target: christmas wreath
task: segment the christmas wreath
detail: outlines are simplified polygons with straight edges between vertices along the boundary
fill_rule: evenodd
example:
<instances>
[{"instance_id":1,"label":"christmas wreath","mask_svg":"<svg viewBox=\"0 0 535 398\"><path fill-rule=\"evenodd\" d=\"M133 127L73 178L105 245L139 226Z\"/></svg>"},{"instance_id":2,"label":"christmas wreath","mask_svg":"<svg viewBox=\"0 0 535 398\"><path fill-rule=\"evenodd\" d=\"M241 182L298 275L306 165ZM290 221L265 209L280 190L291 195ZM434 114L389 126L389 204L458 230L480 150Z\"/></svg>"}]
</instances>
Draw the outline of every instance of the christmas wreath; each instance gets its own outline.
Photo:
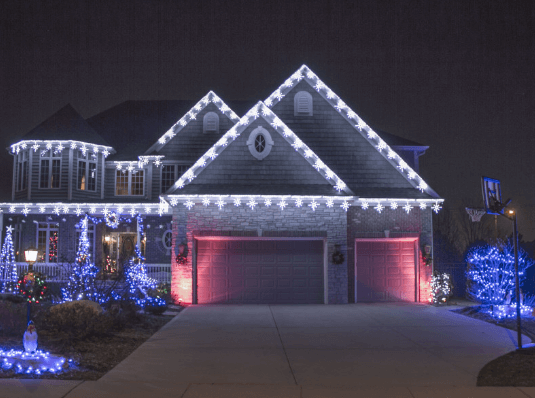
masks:
<instances>
[{"instance_id":1,"label":"christmas wreath","mask_svg":"<svg viewBox=\"0 0 535 398\"><path fill-rule=\"evenodd\" d=\"M344 261L344 254L338 251L334 253L333 252L332 259L333 263L336 264L342 264Z\"/></svg>"},{"instance_id":2,"label":"christmas wreath","mask_svg":"<svg viewBox=\"0 0 535 398\"><path fill-rule=\"evenodd\" d=\"M39 273L34 271L30 271L20 276L16 287L18 291L22 294L29 303L39 303L39 300L43 300L47 287L45 277Z\"/></svg>"},{"instance_id":3,"label":"christmas wreath","mask_svg":"<svg viewBox=\"0 0 535 398\"><path fill-rule=\"evenodd\" d=\"M106 214L106 225L110 227L115 229L118 227L119 223L119 218L115 212L110 212Z\"/></svg>"},{"instance_id":4,"label":"christmas wreath","mask_svg":"<svg viewBox=\"0 0 535 398\"><path fill-rule=\"evenodd\" d=\"M183 254L178 254L175 259L177 264L180 265L182 265L186 263L187 261L187 256Z\"/></svg>"}]
</instances>

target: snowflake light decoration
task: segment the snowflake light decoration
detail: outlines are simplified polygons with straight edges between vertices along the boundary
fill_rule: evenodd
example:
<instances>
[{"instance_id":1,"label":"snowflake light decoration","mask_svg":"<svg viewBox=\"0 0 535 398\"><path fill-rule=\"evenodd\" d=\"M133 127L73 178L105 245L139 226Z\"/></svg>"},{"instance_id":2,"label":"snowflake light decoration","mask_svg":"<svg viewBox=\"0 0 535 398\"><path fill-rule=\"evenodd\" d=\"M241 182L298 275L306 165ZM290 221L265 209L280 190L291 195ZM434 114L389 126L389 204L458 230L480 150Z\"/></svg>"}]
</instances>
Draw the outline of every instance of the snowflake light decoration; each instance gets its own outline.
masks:
<instances>
[{"instance_id":1,"label":"snowflake light decoration","mask_svg":"<svg viewBox=\"0 0 535 398\"><path fill-rule=\"evenodd\" d=\"M254 200L255 199L251 197L249 201L247 202L247 206L249 206L253 211L255 207L258 203Z\"/></svg>"},{"instance_id":2,"label":"snowflake light decoration","mask_svg":"<svg viewBox=\"0 0 535 398\"><path fill-rule=\"evenodd\" d=\"M328 198L330 199L327 199L326 204L327 208L332 208L334 204L334 200L332 198Z\"/></svg>"},{"instance_id":3,"label":"snowflake light decoration","mask_svg":"<svg viewBox=\"0 0 535 398\"><path fill-rule=\"evenodd\" d=\"M39 208L39 212L42 213L44 213L46 210L44 206L40 206Z\"/></svg>"},{"instance_id":4,"label":"snowflake light decoration","mask_svg":"<svg viewBox=\"0 0 535 398\"><path fill-rule=\"evenodd\" d=\"M26 206L22 209L21 213L22 212L23 215L24 213L24 216L27 216L30 211L30 209Z\"/></svg>"},{"instance_id":5,"label":"snowflake light decoration","mask_svg":"<svg viewBox=\"0 0 535 398\"><path fill-rule=\"evenodd\" d=\"M432 209L437 215L438 213L442 207L441 206L438 201L432 206Z\"/></svg>"},{"instance_id":6,"label":"snowflake light decoration","mask_svg":"<svg viewBox=\"0 0 535 398\"><path fill-rule=\"evenodd\" d=\"M235 206L238 207L241 205L241 199L239 198L235 198L233 203L234 203Z\"/></svg>"},{"instance_id":7,"label":"snowflake light decoration","mask_svg":"<svg viewBox=\"0 0 535 398\"><path fill-rule=\"evenodd\" d=\"M303 202L301 198L297 198L295 201L295 206L299 208L302 206Z\"/></svg>"},{"instance_id":8,"label":"snowflake light decoration","mask_svg":"<svg viewBox=\"0 0 535 398\"><path fill-rule=\"evenodd\" d=\"M396 210L398 207L398 203L396 201L392 201L390 205L390 206L392 210Z\"/></svg>"},{"instance_id":9,"label":"snowflake light decoration","mask_svg":"<svg viewBox=\"0 0 535 398\"><path fill-rule=\"evenodd\" d=\"M421 210L425 210L427 208L427 204L425 202L421 202L419 203L419 207Z\"/></svg>"},{"instance_id":10,"label":"snowflake light decoration","mask_svg":"<svg viewBox=\"0 0 535 398\"><path fill-rule=\"evenodd\" d=\"M218 207L220 211L225 205L226 203L220 196L218 200L216 203L216 204Z\"/></svg>"},{"instance_id":11,"label":"snowflake light decoration","mask_svg":"<svg viewBox=\"0 0 535 398\"><path fill-rule=\"evenodd\" d=\"M364 200L365 201L362 201L361 207L363 210L367 210L369 206L369 205L368 201Z\"/></svg>"},{"instance_id":12,"label":"snowflake light decoration","mask_svg":"<svg viewBox=\"0 0 535 398\"><path fill-rule=\"evenodd\" d=\"M271 199L267 198L264 200L264 204L266 207L270 207L272 203Z\"/></svg>"},{"instance_id":13,"label":"snowflake light decoration","mask_svg":"<svg viewBox=\"0 0 535 398\"><path fill-rule=\"evenodd\" d=\"M189 199L183 204L189 209L187 210L191 210L192 207L194 207L195 203Z\"/></svg>"},{"instance_id":14,"label":"snowflake light decoration","mask_svg":"<svg viewBox=\"0 0 535 398\"><path fill-rule=\"evenodd\" d=\"M171 206L176 206L178 202L176 198L171 198L170 201Z\"/></svg>"},{"instance_id":15,"label":"snowflake light decoration","mask_svg":"<svg viewBox=\"0 0 535 398\"><path fill-rule=\"evenodd\" d=\"M53 212L57 215L59 216L61 210L59 206L55 206Z\"/></svg>"},{"instance_id":16,"label":"snowflake light decoration","mask_svg":"<svg viewBox=\"0 0 535 398\"><path fill-rule=\"evenodd\" d=\"M350 206L348 202L344 200L342 204L339 206L342 208L347 212L349 207L350 207Z\"/></svg>"},{"instance_id":17,"label":"snowflake light decoration","mask_svg":"<svg viewBox=\"0 0 535 398\"><path fill-rule=\"evenodd\" d=\"M384 208L384 207L381 203L377 203L377 205L373 208L379 213L381 213Z\"/></svg>"},{"instance_id":18,"label":"snowflake light decoration","mask_svg":"<svg viewBox=\"0 0 535 398\"><path fill-rule=\"evenodd\" d=\"M284 209L287 205L286 201L283 199L281 199L277 204L280 208L281 210L285 210Z\"/></svg>"},{"instance_id":19,"label":"snowflake light decoration","mask_svg":"<svg viewBox=\"0 0 535 398\"><path fill-rule=\"evenodd\" d=\"M80 216L82 213L83 212L81 208L78 206L75 210L75 214L78 216Z\"/></svg>"},{"instance_id":20,"label":"snowflake light decoration","mask_svg":"<svg viewBox=\"0 0 535 398\"><path fill-rule=\"evenodd\" d=\"M311 207L313 211L315 211L319 204L313 199L313 201L307 206L310 206Z\"/></svg>"},{"instance_id":21,"label":"snowflake light decoration","mask_svg":"<svg viewBox=\"0 0 535 398\"><path fill-rule=\"evenodd\" d=\"M407 212L405 213L409 214L410 210L411 212L412 206L407 202L405 206L403 206L403 209Z\"/></svg>"},{"instance_id":22,"label":"snowflake light decoration","mask_svg":"<svg viewBox=\"0 0 535 398\"><path fill-rule=\"evenodd\" d=\"M202 204L205 206L209 206L210 204L210 199L207 197L205 197L204 199L203 197Z\"/></svg>"}]
</instances>

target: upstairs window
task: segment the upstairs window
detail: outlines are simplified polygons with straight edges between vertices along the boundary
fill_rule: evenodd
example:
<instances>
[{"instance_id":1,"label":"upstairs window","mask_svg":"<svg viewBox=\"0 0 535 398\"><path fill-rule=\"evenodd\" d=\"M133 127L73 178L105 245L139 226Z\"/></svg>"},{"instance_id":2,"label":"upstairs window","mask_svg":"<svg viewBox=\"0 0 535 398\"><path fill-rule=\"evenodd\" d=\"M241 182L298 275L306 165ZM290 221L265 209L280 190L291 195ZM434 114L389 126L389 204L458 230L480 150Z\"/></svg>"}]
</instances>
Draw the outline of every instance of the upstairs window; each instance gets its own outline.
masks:
<instances>
[{"instance_id":1,"label":"upstairs window","mask_svg":"<svg viewBox=\"0 0 535 398\"><path fill-rule=\"evenodd\" d=\"M164 164L161 168L161 193L164 194L171 188L178 178L181 175L187 171L191 167L188 165L179 165L173 164L175 165Z\"/></svg>"},{"instance_id":2,"label":"upstairs window","mask_svg":"<svg viewBox=\"0 0 535 398\"><path fill-rule=\"evenodd\" d=\"M96 191L97 187L97 157L95 153L91 154L87 152L85 154L81 151L77 151L78 164L77 181L77 189L87 191Z\"/></svg>"},{"instance_id":3,"label":"upstairs window","mask_svg":"<svg viewBox=\"0 0 535 398\"><path fill-rule=\"evenodd\" d=\"M248 147L250 152L256 159L261 160L268 156L274 143L268 131L262 127L256 127L250 134L246 144Z\"/></svg>"},{"instance_id":4,"label":"upstairs window","mask_svg":"<svg viewBox=\"0 0 535 398\"><path fill-rule=\"evenodd\" d=\"M28 151L24 150L19 153L17 157L17 174L16 187L17 191L19 191L27 189L28 171Z\"/></svg>"},{"instance_id":5,"label":"upstairs window","mask_svg":"<svg viewBox=\"0 0 535 398\"><path fill-rule=\"evenodd\" d=\"M294 116L313 116L313 102L311 94L305 91L299 91L294 97Z\"/></svg>"},{"instance_id":6,"label":"upstairs window","mask_svg":"<svg viewBox=\"0 0 535 398\"><path fill-rule=\"evenodd\" d=\"M51 149L49 150L44 150L41 152L40 167L39 188L60 188L61 160L61 153L56 153Z\"/></svg>"},{"instance_id":7,"label":"upstairs window","mask_svg":"<svg viewBox=\"0 0 535 398\"><path fill-rule=\"evenodd\" d=\"M209 112L207 113L206 113L203 119L203 133L218 133L219 131L219 118L217 114L213 112Z\"/></svg>"},{"instance_id":8,"label":"upstairs window","mask_svg":"<svg viewBox=\"0 0 535 398\"><path fill-rule=\"evenodd\" d=\"M41 222L38 223L37 234L38 262L53 263L58 263L59 223L45 223Z\"/></svg>"},{"instance_id":9,"label":"upstairs window","mask_svg":"<svg viewBox=\"0 0 535 398\"><path fill-rule=\"evenodd\" d=\"M144 193L144 170L138 170L134 169L132 170L125 169L121 170L116 170L116 190L115 194L118 196L123 196L127 195L132 196L142 196Z\"/></svg>"}]
</instances>

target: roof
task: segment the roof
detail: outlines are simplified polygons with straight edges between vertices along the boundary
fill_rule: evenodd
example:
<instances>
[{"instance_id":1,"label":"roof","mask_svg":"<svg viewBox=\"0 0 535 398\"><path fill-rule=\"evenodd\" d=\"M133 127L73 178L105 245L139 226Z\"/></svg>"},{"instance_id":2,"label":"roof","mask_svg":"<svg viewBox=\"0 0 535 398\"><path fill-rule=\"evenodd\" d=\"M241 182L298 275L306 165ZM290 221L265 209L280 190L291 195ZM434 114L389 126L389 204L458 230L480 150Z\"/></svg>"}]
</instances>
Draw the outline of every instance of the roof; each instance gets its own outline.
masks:
<instances>
[{"instance_id":1,"label":"roof","mask_svg":"<svg viewBox=\"0 0 535 398\"><path fill-rule=\"evenodd\" d=\"M69 104L68 104L37 126L24 135L19 141L38 140L69 140L78 141L107 146L111 145Z\"/></svg>"},{"instance_id":2,"label":"roof","mask_svg":"<svg viewBox=\"0 0 535 398\"><path fill-rule=\"evenodd\" d=\"M198 102L191 100L130 100L119 104L105 111L93 116L87 120L92 127L106 136L118 153L109 156L107 160L136 160L138 156L145 154L148 149ZM244 101L231 101L228 105L232 110L235 106L241 110L251 102Z\"/></svg>"}]
</instances>

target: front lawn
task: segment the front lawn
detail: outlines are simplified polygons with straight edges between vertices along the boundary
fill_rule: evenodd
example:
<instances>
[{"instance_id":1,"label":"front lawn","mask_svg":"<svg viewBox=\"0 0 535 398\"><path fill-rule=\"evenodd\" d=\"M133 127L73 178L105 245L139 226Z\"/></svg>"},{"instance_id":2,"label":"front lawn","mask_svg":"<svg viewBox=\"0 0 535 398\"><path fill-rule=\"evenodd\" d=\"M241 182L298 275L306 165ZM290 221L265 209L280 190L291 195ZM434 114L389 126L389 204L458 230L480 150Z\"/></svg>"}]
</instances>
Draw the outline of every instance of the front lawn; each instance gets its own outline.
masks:
<instances>
[{"instance_id":1,"label":"front lawn","mask_svg":"<svg viewBox=\"0 0 535 398\"><path fill-rule=\"evenodd\" d=\"M16 373L14 369L0 369L0 378L42 378L64 380L97 380L123 360L168 322L183 308L173 306L171 315L157 315L145 313L121 311L120 319L115 318L109 330L97 330L94 334L78 338L76 332L87 333L87 328L74 328L70 330L55 330L46 325L48 307L36 308L34 318L38 335L38 349L73 360L73 364L66 370L56 374L47 372L40 375L34 375L22 373ZM4 326L0 330L0 348L5 350L12 349L23 350L22 337L25 330L25 303L16 304L0 301L3 306L3 317L5 321L10 317L11 323L4 322Z\"/></svg>"},{"instance_id":2,"label":"front lawn","mask_svg":"<svg viewBox=\"0 0 535 398\"><path fill-rule=\"evenodd\" d=\"M530 387L535 387L535 347L531 347L526 349L513 351L495 359L484 366L480 371L477 381L477 386L498 386L503 387L507 386ZM460 314L481 320L516 331L517 322L516 317L501 320L497 320L488 314L481 312L482 306L472 306L452 311ZM521 322L522 334L528 336L535 342L535 317L529 316L522 318ZM523 346L527 343L523 337Z\"/></svg>"}]
</instances>

